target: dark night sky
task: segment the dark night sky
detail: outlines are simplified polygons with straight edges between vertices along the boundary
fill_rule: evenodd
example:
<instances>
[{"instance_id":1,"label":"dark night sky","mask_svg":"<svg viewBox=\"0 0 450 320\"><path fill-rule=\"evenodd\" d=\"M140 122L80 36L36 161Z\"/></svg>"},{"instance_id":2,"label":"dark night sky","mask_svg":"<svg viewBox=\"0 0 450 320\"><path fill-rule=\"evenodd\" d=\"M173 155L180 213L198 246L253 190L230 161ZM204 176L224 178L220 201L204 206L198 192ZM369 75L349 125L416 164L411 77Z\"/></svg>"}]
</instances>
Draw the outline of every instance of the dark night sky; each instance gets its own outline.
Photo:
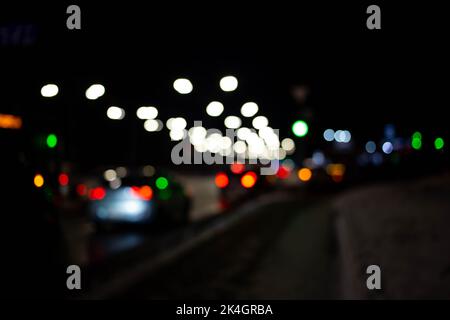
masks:
<instances>
[{"instance_id":1,"label":"dark night sky","mask_svg":"<svg viewBox=\"0 0 450 320\"><path fill-rule=\"evenodd\" d=\"M384 124L395 123L400 134L409 135L414 129L429 130L448 136L448 127L445 115L449 72L448 51L444 42L448 37L442 9L429 6L425 8L407 3L398 7L382 5L382 31L368 31L365 26L367 4L332 4L325 2L296 6L279 3L268 6L255 1L243 6L242 2L233 1L216 4L186 4L172 3L148 5L126 3L95 5L80 3L82 14L82 31L68 31L65 26L65 4L35 8L27 7L2 9L1 25L33 24L37 31L36 42L30 46L0 46L3 64L1 82L2 94L0 111L23 113L37 130L55 130L70 135L72 143L67 157L86 161L94 156L101 162L114 158L118 161L127 161L132 143L136 143L140 152L137 158L163 161L154 152L169 147L167 130L152 135L144 131L141 122L134 117L136 108L141 105L159 106L160 118L164 120L173 116L182 116L190 120L207 120L204 109L210 100L223 101L228 114L237 114L241 103L251 100L258 103L261 111L285 136L293 119L304 117L308 109L312 111L310 139L319 138L326 127L351 129L356 141L381 138ZM218 87L219 78L228 74L234 74L240 81L238 91L232 94L222 93ZM94 81L104 84L107 91L105 97L93 102L84 99L84 90ZM194 93L181 97L172 88L172 81L179 77L187 77L194 83ZM291 88L300 83L310 87L311 93L304 107L297 105L292 98ZM105 117L106 107L119 104L130 116L120 123L113 123ZM41 85L50 82L60 83L60 94L54 100L44 100L38 95ZM222 118L205 123L209 127L222 127ZM124 152L112 152L114 146Z\"/></svg>"}]
</instances>

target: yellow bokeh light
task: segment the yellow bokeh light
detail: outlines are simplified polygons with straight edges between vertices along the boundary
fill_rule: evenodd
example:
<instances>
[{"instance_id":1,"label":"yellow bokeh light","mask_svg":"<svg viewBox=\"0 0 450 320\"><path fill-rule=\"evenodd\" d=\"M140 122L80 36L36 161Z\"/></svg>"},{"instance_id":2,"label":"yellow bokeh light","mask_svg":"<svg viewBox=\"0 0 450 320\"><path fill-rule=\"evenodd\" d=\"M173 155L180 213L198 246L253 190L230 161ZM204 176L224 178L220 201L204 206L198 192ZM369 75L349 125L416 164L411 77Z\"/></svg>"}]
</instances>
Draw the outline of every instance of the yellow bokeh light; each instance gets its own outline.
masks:
<instances>
[{"instance_id":1,"label":"yellow bokeh light","mask_svg":"<svg viewBox=\"0 0 450 320\"><path fill-rule=\"evenodd\" d=\"M303 168L298 171L298 177L301 181L305 182L310 180L312 176L312 171L308 168Z\"/></svg>"},{"instance_id":2,"label":"yellow bokeh light","mask_svg":"<svg viewBox=\"0 0 450 320\"><path fill-rule=\"evenodd\" d=\"M40 174L36 174L34 178L34 185L38 188L42 187L44 184L44 179L42 175Z\"/></svg>"}]
</instances>

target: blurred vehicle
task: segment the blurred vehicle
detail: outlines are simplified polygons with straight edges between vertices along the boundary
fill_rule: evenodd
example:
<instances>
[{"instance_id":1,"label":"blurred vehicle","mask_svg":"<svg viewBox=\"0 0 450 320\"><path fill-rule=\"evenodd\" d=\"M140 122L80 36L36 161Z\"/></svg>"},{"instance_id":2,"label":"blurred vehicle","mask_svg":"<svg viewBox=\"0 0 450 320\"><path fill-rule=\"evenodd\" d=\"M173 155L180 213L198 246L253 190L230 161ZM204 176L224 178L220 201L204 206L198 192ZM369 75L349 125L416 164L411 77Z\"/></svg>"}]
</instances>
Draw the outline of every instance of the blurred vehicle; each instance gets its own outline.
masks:
<instances>
[{"instance_id":1,"label":"blurred vehicle","mask_svg":"<svg viewBox=\"0 0 450 320\"><path fill-rule=\"evenodd\" d=\"M233 163L224 170L219 172L215 176L215 184L221 191L221 202L224 207L227 207L238 201L248 197L251 197L262 192L271 190L275 187L269 176L260 176L260 168L258 165L254 165L237 163Z\"/></svg>"},{"instance_id":2,"label":"blurred vehicle","mask_svg":"<svg viewBox=\"0 0 450 320\"><path fill-rule=\"evenodd\" d=\"M100 230L107 226L119 225L138 226L147 226L161 223L175 225L188 223L189 219L189 212L191 200L181 185L174 179L166 175L159 174L148 177L131 172L122 177L116 177L113 169L105 170L104 179L98 179L97 185L92 185L92 179L89 185L78 185L77 188L84 194L87 199L87 211L90 217ZM107 176L109 172L111 176Z\"/></svg>"}]
</instances>

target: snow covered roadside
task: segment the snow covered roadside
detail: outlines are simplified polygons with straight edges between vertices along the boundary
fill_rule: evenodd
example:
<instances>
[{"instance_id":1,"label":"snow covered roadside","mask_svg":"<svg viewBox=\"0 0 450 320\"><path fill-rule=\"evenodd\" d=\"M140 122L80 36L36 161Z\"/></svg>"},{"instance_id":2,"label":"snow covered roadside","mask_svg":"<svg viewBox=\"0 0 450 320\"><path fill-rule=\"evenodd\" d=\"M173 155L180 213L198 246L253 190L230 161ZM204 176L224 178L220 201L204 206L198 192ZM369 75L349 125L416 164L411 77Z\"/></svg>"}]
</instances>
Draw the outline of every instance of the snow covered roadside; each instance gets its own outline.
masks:
<instances>
[{"instance_id":1,"label":"snow covered roadside","mask_svg":"<svg viewBox=\"0 0 450 320\"><path fill-rule=\"evenodd\" d=\"M369 186L347 192L336 199L333 204L333 208L337 214L336 225L340 249L342 278L342 297L349 299L412 299L429 298L446 299L450 298L450 174L413 181ZM368 290L366 286L366 268L373 264L381 267L382 290Z\"/></svg>"}]
</instances>

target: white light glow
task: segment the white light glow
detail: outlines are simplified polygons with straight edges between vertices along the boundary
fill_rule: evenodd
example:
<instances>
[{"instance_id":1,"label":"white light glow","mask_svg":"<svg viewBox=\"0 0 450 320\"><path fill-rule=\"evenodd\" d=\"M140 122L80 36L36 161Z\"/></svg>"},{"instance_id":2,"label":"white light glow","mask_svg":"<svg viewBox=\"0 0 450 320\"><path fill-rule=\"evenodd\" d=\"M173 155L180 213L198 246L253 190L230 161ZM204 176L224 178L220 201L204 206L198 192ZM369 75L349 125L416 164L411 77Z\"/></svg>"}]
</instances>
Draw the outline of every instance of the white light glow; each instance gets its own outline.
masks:
<instances>
[{"instance_id":1,"label":"white light glow","mask_svg":"<svg viewBox=\"0 0 450 320\"><path fill-rule=\"evenodd\" d=\"M223 77L220 81L220 87L223 91L228 92L235 91L238 85L238 80L233 76L225 76L227 77Z\"/></svg>"},{"instance_id":2,"label":"white light glow","mask_svg":"<svg viewBox=\"0 0 450 320\"><path fill-rule=\"evenodd\" d=\"M112 169L109 169L104 172L104 178L106 181L110 181L110 182L115 180L117 179L117 175L116 171Z\"/></svg>"},{"instance_id":3,"label":"white light glow","mask_svg":"<svg viewBox=\"0 0 450 320\"><path fill-rule=\"evenodd\" d=\"M245 117L252 117L257 113L259 109L257 104L253 102L246 102L241 108L241 114Z\"/></svg>"},{"instance_id":4,"label":"white light glow","mask_svg":"<svg viewBox=\"0 0 450 320\"><path fill-rule=\"evenodd\" d=\"M183 78L181 78L174 81L173 86L176 91L181 94L188 94L192 92L193 88L193 86L190 80Z\"/></svg>"},{"instance_id":5,"label":"white light glow","mask_svg":"<svg viewBox=\"0 0 450 320\"><path fill-rule=\"evenodd\" d=\"M57 95L59 91L58 86L54 84L46 84L48 85L44 85L41 89L41 95L44 97L53 97Z\"/></svg>"},{"instance_id":6,"label":"white light glow","mask_svg":"<svg viewBox=\"0 0 450 320\"><path fill-rule=\"evenodd\" d=\"M91 100L95 100L104 95L105 91L105 89L103 85L99 84L93 84L86 90L85 94L87 99Z\"/></svg>"},{"instance_id":7,"label":"white light glow","mask_svg":"<svg viewBox=\"0 0 450 320\"><path fill-rule=\"evenodd\" d=\"M217 101L212 101L214 102L209 103L207 107L206 106L206 111L209 116L216 117L220 116L224 110L224 108L223 104Z\"/></svg>"},{"instance_id":8,"label":"white light glow","mask_svg":"<svg viewBox=\"0 0 450 320\"><path fill-rule=\"evenodd\" d=\"M162 130L163 126L163 124L160 120L156 119L149 119L144 122L144 127L146 131L150 132L154 132Z\"/></svg>"},{"instance_id":9,"label":"white light glow","mask_svg":"<svg viewBox=\"0 0 450 320\"><path fill-rule=\"evenodd\" d=\"M252 124L255 129L262 129L264 127L268 126L268 119L264 116L258 116L253 119Z\"/></svg>"},{"instance_id":10,"label":"white light glow","mask_svg":"<svg viewBox=\"0 0 450 320\"><path fill-rule=\"evenodd\" d=\"M335 133L333 129L326 129L323 134L323 136L325 140L330 142L334 140L335 136Z\"/></svg>"},{"instance_id":11,"label":"white light glow","mask_svg":"<svg viewBox=\"0 0 450 320\"><path fill-rule=\"evenodd\" d=\"M281 146L287 153L295 150L295 142L290 138L286 138L281 141Z\"/></svg>"},{"instance_id":12,"label":"white light glow","mask_svg":"<svg viewBox=\"0 0 450 320\"><path fill-rule=\"evenodd\" d=\"M114 106L112 106L107 109L107 116L109 119L116 120L122 120L125 116L125 110L121 108Z\"/></svg>"},{"instance_id":13,"label":"white light glow","mask_svg":"<svg viewBox=\"0 0 450 320\"><path fill-rule=\"evenodd\" d=\"M138 118L143 120L150 119L155 119L158 115L158 109L152 106L147 107L143 106L139 108L138 108L136 113Z\"/></svg>"},{"instance_id":14,"label":"white light glow","mask_svg":"<svg viewBox=\"0 0 450 320\"><path fill-rule=\"evenodd\" d=\"M242 123L240 118L236 116L227 116L224 121L225 127L232 129L236 129L240 127Z\"/></svg>"}]
</instances>

